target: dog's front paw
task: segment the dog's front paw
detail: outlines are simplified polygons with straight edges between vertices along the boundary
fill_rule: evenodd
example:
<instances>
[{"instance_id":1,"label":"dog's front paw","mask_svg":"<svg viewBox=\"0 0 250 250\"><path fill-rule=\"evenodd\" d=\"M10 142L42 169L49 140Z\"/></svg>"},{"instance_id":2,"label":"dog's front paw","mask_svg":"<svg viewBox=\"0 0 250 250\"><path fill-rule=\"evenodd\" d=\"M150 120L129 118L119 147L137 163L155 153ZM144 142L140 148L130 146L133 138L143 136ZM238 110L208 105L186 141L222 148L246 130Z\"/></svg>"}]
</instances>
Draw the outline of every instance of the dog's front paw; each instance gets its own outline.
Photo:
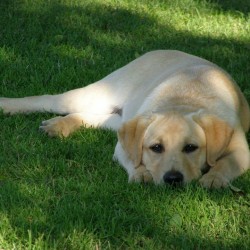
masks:
<instances>
[{"instance_id":1,"label":"dog's front paw","mask_svg":"<svg viewBox=\"0 0 250 250\"><path fill-rule=\"evenodd\" d=\"M150 173L145 167L146 166L140 165L139 167L135 169L134 173L129 177L129 182L141 182L148 183L153 181L152 175Z\"/></svg>"},{"instance_id":2,"label":"dog's front paw","mask_svg":"<svg viewBox=\"0 0 250 250\"><path fill-rule=\"evenodd\" d=\"M66 137L70 134L70 130L68 126L66 120L65 122L65 117L61 117L59 116L42 122L41 126L39 128L50 136L53 137L57 136L62 137Z\"/></svg>"},{"instance_id":3,"label":"dog's front paw","mask_svg":"<svg viewBox=\"0 0 250 250\"><path fill-rule=\"evenodd\" d=\"M206 188L223 188L228 186L229 182L225 177L218 173L208 173L204 175L203 175L201 179L199 181L202 186Z\"/></svg>"}]
</instances>

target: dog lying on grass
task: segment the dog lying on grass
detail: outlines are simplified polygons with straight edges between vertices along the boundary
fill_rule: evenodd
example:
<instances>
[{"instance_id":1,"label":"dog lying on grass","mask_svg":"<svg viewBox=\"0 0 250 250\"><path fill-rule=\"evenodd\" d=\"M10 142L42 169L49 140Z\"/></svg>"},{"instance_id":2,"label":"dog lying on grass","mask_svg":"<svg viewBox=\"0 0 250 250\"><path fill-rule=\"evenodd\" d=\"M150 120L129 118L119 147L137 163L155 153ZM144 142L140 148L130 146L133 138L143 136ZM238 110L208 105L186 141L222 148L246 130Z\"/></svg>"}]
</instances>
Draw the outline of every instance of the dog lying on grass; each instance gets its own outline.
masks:
<instances>
[{"instance_id":1,"label":"dog lying on grass","mask_svg":"<svg viewBox=\"0 0 250 250\"><path fill-rule=\"evenodd\" d=\"M248 144L245 135L250 126L250 113L248 104L239 88L227 73L209 61L178 51L151 51L112 73L103 79L83 88L77 89L58 95L48 95L18 98L0 98L0 108L6 113L50 112L62 115L42 122L40 128L50 136L62 136L66 137L83 125L104 128L108 128L118 131L118 140L115 150L114 157L127 170L129 181L142 182L167 183L171 184L186 183L198 178L203 187L214 188L226 187L230 181L242 174L250 167L250 156Z\"/></svg>"}]
</instances>

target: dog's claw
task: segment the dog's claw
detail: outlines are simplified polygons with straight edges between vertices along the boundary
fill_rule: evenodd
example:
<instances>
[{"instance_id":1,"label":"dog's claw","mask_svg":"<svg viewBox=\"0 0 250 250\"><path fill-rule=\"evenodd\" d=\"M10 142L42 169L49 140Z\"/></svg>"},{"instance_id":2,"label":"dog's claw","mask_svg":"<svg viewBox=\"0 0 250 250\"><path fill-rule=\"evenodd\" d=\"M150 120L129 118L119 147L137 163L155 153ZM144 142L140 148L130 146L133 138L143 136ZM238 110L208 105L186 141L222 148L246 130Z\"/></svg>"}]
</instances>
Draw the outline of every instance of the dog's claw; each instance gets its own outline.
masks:
<instances>
[{"instance_id":1,"label":"dog's claw","mask_svg":"<svg viewBox=\"0 0 250 250\"><path fill-rule=\"evenodd\" d=\"M55 137L57 136L62 137L66 137L68 136L70 132L67 127L63 120L63 117L58 116L58 117L53 118L48 120L42 121L41 126L39 126L39 129L47 134L51 137Z\"/></svg>"}]
</instances>

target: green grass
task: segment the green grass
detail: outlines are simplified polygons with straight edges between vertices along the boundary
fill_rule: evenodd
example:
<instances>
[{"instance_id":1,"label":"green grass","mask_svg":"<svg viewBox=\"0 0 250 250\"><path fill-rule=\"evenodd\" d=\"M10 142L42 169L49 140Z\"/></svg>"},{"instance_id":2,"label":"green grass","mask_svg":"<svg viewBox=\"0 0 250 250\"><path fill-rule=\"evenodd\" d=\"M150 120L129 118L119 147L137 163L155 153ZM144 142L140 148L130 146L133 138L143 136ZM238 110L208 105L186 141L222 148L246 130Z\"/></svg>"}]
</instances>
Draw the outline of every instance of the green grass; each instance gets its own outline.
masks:
<instances>
[{"instance_id":1,"label":"green grass","mask_svg":"<svg viewBox=\"0 0 250 250\"><path fill-rule=\"evenodd\" d=\"M38 131L39 122L53 116L45 114L6 116L0 114L0 249L175 249L249 249L250 243L250 173L245 174L232 184L244 191L240 194L229 189L214 191L207 191L195 184L176 189L146 185L127 184L127 176L124 170L111 160L117 136L112 132L84 128L67 139L51 139ZM228 71L238 83L250 102L249 71L250 45L250 2L241 0L122 0L0 0L0 96L18 97L46 93L57 93L86 85L99 79L142 54L153 49L177 49L203 57L216 63Z\"/></svg>"}]
</instances>

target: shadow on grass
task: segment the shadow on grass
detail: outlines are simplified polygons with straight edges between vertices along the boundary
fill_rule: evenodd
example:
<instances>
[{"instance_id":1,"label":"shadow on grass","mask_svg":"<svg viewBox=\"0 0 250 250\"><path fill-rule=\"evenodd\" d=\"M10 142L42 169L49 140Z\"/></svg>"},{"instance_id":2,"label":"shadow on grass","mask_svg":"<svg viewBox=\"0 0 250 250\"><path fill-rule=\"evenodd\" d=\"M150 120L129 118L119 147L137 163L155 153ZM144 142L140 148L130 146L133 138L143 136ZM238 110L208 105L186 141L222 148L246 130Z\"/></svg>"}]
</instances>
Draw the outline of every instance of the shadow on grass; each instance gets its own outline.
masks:
<instances>
[{"instance_id":1,"label":"shadow on grass","mask_svg":"<svg viewBox=\"0 0 250 250\"><path fill-rule=\"evenodd\" d=\"M6 58L2 59L3 68L11 69L14 75L12 77L6 76L4 80L10 89L3 88L7 94L17 95L16 91L11 93L11 88L19 89L20 94L25 91L32 95L47 92L55 93L82 86L97 80L130 61L137 56L154 49L177 49L206 58L221 66L232 74L242 88L246 88L247 77L241 72L244 65L245 72L249 71L247 44L241 43L235 40L226 39L218 39L202 36L196 36L186 31L178 31L167 21L163 24L158 22L157 16L145 14L138 4L138 9L133 12L123 7L115 7L105 4L92 3L81 6L69 6L55 1L48 4L41 4L36 8L31 4L30 9L22 7L18 1L6 1L6 7L1 22L7 24L3 27L0 44L6 49ZM18 57L14 58L10 55L13 51ZM13 77L18 78L13 81Z\"/></svg>"},{"instance_id":2,"label":"shadow on grass","mask_svg":"<svg viewBox=\"0 0 250 250\"><path fill-rule=\"evenodd\" d=\"M242 14L249 15L250 13L250 3L249 1L239 0L211 0L208 2L213 3L215 3L218 7L224 11L238 12L238 14L244 13Z\"/></svg>"},{"instance_id":3,"label":"shadow on grass","mask_svg":"<svg viewBox=\"0 0 250 250\"><path fill-rule=\"evenodd\" d=\"M80 6L67 6L55 1L48 4L41 4L36 8L32 5L26 8L18 1L2 1L1 19L2 27L0 43L6 53L1 61L3 71L2 92L6 95L41 94L45 92L54 93L81 86L97 80L145 52L155 49L179 49L208 59L220 65L231 73L243 89L247 89L247 74L250 70L245 45L237 41L228 39L218 39L202 36L196 36L184 31L178 31L169 23L161 24L154 15L147 15L140 9L133 12L125 8L93 3ZM199 232L192 233L192 226L183 229L180 225L169 224L176 209L187 194L192 200L192 193L200 189L168 190L162 188L127 185L126 174L108 160L104 161L116 174L106 174L107 169L99 169L94 156L101 154L95 142L88 142L88 147L84 147L73 140L64 142L67 146L58 149L56 141L50 142L40 136L39 140L50 148L52 152L48 152L43 147L29 151L41 155L45 172L48 167L48 177L38 169L27 169L25 156L20 163L17 159L9 162L20 166L19 179L13 174L13 181L5 180L1 182L1 208L9 219L10 225L21 239L28 238L25 234L28 230L32 230L34 239L42 234L49 241L48 245L66 248L73 245L73 239L67 239L68 235L75 233L78 238L100 241L105 247L130 246L141 248L150 246L162 248L168 245L174 247L190 245L196 247L223 248L223 238L217 241L209 240ZM218 195L208 194L208 198L217 202L231 197L230 193L226 192ZM223 1L217 1L225 11L233 8L245 13L245 9L240 8L232 2L226 5ZM69 168L68 162L81 162L81 167ZM21 172L25 170L34 174L25 179ZM232 248L237 247L239 243L229 244ZM92 155L92 161L84 160ZM88 243L76 242L77 246ZM23 148L18 148L19 157ZM39 176L48 178L39 180ZM25 150L23 154L30 157ZM110 185L102 184L106 181Z\"/></svg>"}]
</instances>

